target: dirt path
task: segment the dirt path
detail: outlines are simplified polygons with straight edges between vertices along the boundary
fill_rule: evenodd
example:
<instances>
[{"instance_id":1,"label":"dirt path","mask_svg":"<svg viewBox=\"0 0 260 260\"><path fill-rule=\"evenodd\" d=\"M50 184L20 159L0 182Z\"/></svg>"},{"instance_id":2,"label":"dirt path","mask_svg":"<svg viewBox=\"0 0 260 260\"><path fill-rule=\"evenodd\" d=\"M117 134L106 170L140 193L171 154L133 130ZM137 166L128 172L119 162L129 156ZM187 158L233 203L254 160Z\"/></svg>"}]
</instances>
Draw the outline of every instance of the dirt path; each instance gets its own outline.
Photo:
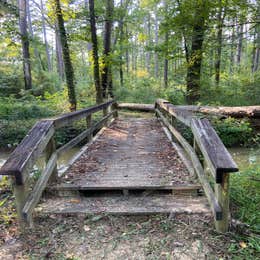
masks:
<instances>
[{"instance_id":1,"label":"dirt path","mask_svg":"<svg viewBox=\"0 0 260 260\"><path fill-rule=\"evenodd\" d=\"M21 237L10 237L0 248L0 259L116 259L121 260L130 259L181 259L185 260L194 259L216 259L227 256L227 248L230 242L223 236L217 236L211 227L212 222L210 217L192 216L173 216L169 217L157 215L153 216L131 217L116 217L99 215L88 217L81 215L75 218L70 216L62 217L53 215L49 217L43 216L36 218L34 230L28 230L27 234Z\"/></svg>"}]
</instances>

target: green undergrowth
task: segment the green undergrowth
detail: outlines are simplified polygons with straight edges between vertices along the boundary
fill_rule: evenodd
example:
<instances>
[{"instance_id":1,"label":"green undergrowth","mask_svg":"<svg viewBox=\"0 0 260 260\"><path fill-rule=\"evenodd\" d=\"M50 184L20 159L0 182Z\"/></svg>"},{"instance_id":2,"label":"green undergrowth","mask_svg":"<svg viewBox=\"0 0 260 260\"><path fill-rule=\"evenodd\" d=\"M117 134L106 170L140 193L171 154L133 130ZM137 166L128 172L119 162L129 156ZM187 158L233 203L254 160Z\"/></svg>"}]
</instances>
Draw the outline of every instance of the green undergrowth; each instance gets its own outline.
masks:
<instances>
[{"instance_id":1,"label":"green undergrowth","mask_svg":"<svg viewBox=\"0 0 260 260\"><path fill-rule=\"evenodd\" d=\"M65 90L51 94L46 92L44 97L39 98L31 95L26 95L19 99L11 97L7 98L1 97L0 100L0 148L9 147L15 147L24 137L36 122L42 119L51 117L69 112L69 105L67 101L67 95ZM72 125L58 131L57 136L58 143L65 143L70 137L80 133L85 126L85 122L81 123L79 123ZM78 105L79 109L90 105L94 102L90 100L82 100Z\"/></svg>"},{"instance_id":2,"label":"green undergrowth","mask_svg":"<svg viewBox=\"0 0 260 260\"><path fill-rule=\"evenodd\" d=\"M259 212L260 204L260 165L252 165L247 169L238 173L231 174L231 183L230 194L232 214L232 218L236 219L248 225L248 226L244 232L239 232L231 234L236 240L240 241L240 245L235 243L232 243L229 248L229 251L237 257L233 259L256 259L255 257L260 254L260 210Z\"/></svg>"}]
</instances>

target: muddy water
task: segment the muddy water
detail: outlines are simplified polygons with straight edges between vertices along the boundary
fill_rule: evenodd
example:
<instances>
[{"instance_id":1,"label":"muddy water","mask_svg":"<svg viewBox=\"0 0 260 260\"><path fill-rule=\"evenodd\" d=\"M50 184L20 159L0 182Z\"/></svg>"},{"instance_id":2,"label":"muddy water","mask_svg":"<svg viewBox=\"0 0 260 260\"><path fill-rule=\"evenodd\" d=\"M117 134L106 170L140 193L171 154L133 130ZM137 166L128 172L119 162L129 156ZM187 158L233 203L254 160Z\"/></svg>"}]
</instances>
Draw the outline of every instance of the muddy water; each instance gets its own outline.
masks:
<instances>
[{"instance_id":1,"label":"muddy water","mask_svg":"<svg viewBox=\"0 0 260 260\"><path fill-rule=\"evenodd\" d=\"M260 148L244 148L240 147L238 148L230 148L228 149L231 154L233 158L237 164L240 170L244 170L248 168L252 165L260 165Z\"/></svg>"},{"instance_id":2,"label":"muddy water","mask_svg":"<svg viewBox=\"0 0 260 260\"><path fill-rule=\"evenodd\" d=\"M65 166L67 165L70 160L80 149L81 148L73 148L68 151L64 153L59 157L58 162L58 168L61 169ZM11 154L12 150L0 150L0 167L2 166L9 156ZM35 169L44 167L45 163L44 157L40 157L36 164ZM1 174L0 176L0 181L1 179Z\"/></svg>"}]
</instances>

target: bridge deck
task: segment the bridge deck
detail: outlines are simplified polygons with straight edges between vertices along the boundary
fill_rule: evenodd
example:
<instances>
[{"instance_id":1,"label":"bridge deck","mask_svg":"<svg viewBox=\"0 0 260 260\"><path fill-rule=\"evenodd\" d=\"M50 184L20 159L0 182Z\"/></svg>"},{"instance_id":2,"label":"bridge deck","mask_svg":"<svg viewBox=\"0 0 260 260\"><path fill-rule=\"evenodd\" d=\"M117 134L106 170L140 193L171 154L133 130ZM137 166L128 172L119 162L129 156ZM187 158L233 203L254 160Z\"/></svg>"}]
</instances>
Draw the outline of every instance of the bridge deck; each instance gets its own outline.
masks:
<instances>
[{"instance_id":1,"label":"bridge deck","mask_svg":"<svg viewBox=\"0 0 260 260\"><path fill-rule=\"evenodd\" d=\"M141 189L171 189L175 187L193 187L198 182L192 177L164 132L158 120L154 118L147 119L129 118L126 120L122 119L118 119L111 124L102 134L99 138L92 143L86 151L72 166L60 180L56 188L60 189L91 190Z\"/></svg>"},{"instance_id":2,"label":"bridge deck","mask_svg":"<svg viewBox=\"0 0 260 260\"><path fill-rule=\"evenodd\" d=\"M206 214L210 212L207 200L204 196L198 196L201 187L196 179L191 175L166 135L159 121L155 118L129 118L125 119L117 119L108 127L99 136L59 180L59 182L48 188L53 192L42 200L37 210L42 213L69 214L77 213L92 214L100 213L117 214L146 214L163 213ZM124 191L124 197L121 191Z\"/></svg>"}]
</instances>

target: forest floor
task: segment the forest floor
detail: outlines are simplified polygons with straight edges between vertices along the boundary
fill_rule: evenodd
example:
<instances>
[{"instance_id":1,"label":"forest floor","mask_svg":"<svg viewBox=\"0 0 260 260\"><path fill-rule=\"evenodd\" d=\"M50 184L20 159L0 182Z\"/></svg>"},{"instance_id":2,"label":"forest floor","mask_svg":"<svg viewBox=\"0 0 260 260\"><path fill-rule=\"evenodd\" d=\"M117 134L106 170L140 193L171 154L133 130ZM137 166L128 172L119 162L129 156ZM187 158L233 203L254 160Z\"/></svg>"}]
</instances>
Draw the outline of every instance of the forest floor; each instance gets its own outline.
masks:
<instances>
[{"instance_id":1,"label":"forest floor","mask_svg":"<svg viewBox=\"0 0 260 260\"><path fill-rule=\"evenodd\" d=\"M236 230L225 234L219 234L214 229L212 216L206 215L166 215L134 216L90 215L81 214L73 215L45 215L39 212L34 218L34 228L28 229L21 235L17 221L14 204L14 199L10 191L2 189L0 193L0 242L0 259L8 260L17 259L65 259L69 260L84 259L176 259L188 260L193 259L257 259L257 245L253 245L254 240L247 236L240 233Z\"/></svg>"},{"instance_id":2,"label":"forest floor","mask_svg":"<svg viewBox=\"0 0 260 260\"><path fill-rule=\"evenodd\" d=\"M35 218L35 225L33 229L27 230L25 234L21 235L14 220L11 225L1 225L0 242L0 259L114 259L181 259L185 260L192 259L225 259L229 258L244 259L257 259L249 256L245 258L240 253L247 244L242 241L236 241L233 234L229 233L225 235L217 234L212 225L212 220L210 216L191 215L165 216L167 215L139 216L123 216L119 217L104 215L84 216L86 215L68 216L53 215L47 216L42 215ZM238 250L232 252L232 245L237 244Z\"/></svg>"}]
</instances>

